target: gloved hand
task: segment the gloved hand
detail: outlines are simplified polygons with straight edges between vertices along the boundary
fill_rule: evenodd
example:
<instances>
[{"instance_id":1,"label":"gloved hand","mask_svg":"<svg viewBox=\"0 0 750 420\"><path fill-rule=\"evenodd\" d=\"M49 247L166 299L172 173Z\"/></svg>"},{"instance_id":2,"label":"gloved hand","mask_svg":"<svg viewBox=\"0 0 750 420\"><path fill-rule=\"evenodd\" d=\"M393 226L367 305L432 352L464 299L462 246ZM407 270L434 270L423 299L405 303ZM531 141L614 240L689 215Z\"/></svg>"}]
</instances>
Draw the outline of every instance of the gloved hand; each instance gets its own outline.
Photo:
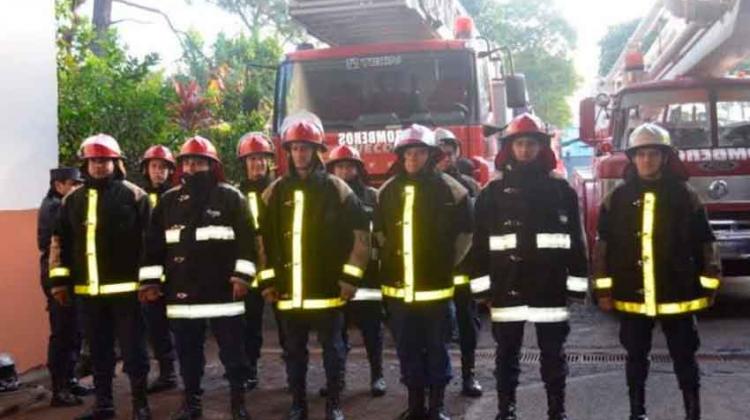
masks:
<instances>
[{"instance_id":1,"label":"gloved hand","mask_svg":"<svg viewBox=\"0 0 750 420\"><path fill-rule=\"evenodd\" d=\"M249 289L247 283L243 280L239 278L234 277L233 276L231 280L233 288L232 295L235 301L243 300L248 293Z\"/></svg>"},{"instance_id":2,"label":"gloved hand","mask_svg":"<svg viewBox=\"0 0 750 420\"><path fill-rule=\"evenodd\" d=\"M261 292L261 294L264 299L266 303L271 304L278 302L279 298L279 294L277 290L276 289L272 287L268 287Z\"/></svg>"},{"instance_id":3,"label":"gloved hand","mask_svg":"<svg viewBox=\"0 0 750 420\"><path fill-rule=\"evenodd\" d=\"M344 281L339 281L340 291L340 297L345 300L348 301L354 298L355 295L358 288L353 285Z\"/></svg>"},{"instance_id":4,"label":"gloved hand","mask_svg":"<svg viewBox=\"0 0 750 420\"><path fill-rule=\"evenodd\" d=\"M157 301L162 295L161 291L159 286L153 285L154 286L149 286L139 289L138 294L138 300L142 303L152 303Z\"/></svg>"},{"instance_id":5,"label":"gloved hand","mask_svg":"<svg viewBox=\"0 0 750 420\"><path fill-rule=\"evenodd\" d=\"M70 306L70 299L69 292L67 287L55 287L57 288L52 288L51 293L56 302L61 306Z\"/></svg>"},{"instance_id":6,"label":"gloved hand","mask_svg":"<svg viewBox=\"0 0 750 420\"><path fill-rule=\"evenodd\" d=\"M597 303L599 307L602 311L609 312L613 310L614 308L613 300L610 292L599 292L597 299Z\"/></svg>"}]
</instances>

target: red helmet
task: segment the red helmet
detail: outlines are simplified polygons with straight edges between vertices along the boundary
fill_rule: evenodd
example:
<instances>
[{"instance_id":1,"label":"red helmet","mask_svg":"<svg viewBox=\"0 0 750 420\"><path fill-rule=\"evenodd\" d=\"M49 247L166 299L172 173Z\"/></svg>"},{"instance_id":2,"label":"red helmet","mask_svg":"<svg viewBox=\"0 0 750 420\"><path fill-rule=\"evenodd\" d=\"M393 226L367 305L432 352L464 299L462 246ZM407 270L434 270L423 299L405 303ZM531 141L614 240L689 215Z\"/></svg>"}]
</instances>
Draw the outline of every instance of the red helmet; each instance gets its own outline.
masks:
<instances>
[{"instance_id":1,"label":"red helmet","mask_svg":"<svg viewBox=\"0 0 750 420\"><path fill-rule=\"evenodd\" d=\"M238 142L237 151L237 158L242 159L250 155L261 154L269 156L273 156L273 149L271 141L263 134L258 132L250 132L243 135Z\"/></svg>"},{"instance_id":2,"label":"red helmet","mask_svg":"<svg viewBox=\"0 0 750 420\"><path fill-rule=\"evenodd\" d=\"M103 158L122 159L122 153L119 145L115 138L107 134L98 133L85 139L82 143L79 150L79 158L84 159Z\"/></svg>"},{"instance_id":3,"label":"red helmet","mask_svg":"<svg viewBox=\"0 0 750 420\"><path fill-rule=\"evenodd\" d=\"M178 158L179 159L190 156L204 157L221 164L221 161L213 144L206 138L199 136L193 136L195 137L188 138L182 146L179 153Z\"/></svg>"},{"instance_id":4,"label":"red helmet","mask_svg":"<svg viewBox=\"0 0 750 420\"><path fill-rule=\"evenodd\" d=\"M167 162L169 166L173 169L175 168L175 160L172 153L169 148L162 145L155 145L148 148L145 152L140 162L141 168L150 160L159 159Z\"/></svg>"},{"instance_id":5,"label":"red helmet","mask_svg":"<svg viewBox=\"0 0 750 420\"><path fill-rule=\"evenodd\" d=\"M436 146L435 134L432 130L424 126L418 124L414 124L409 127L399 132L395 145L394 152L398 154L402 153L406 148L416 146L423 146L432 149L437 149Z\"/></svg>"},{"instance_id":6,"label":"red helmet","mask_svg":"<svg viewBox=\"0 0 750 420\"><path fill-rule=\"evenodd\" d=\"M287 149L291 143L301 142L313 145L325 151L327 148L324 142L325 135L322 123L316 115L306 111L303 111L296 114L286 117L281 127L281 144Z\"/></svg>"},{"instance_id":7,"label":"red helmet","mask_svg":"<svg viewBox=\"0 0 750 420\"><path fill-rule=\"evenodd\" d=\"M519 137L527 136L536 138L546 142L549 142L551 135L547 132L545 124L536 116L528 113L524 113L514 118L505 129L505 134L500 140L504 142L513 140Z\"/></svg>"},{"instance_id":8,"label":"red helmet","mask_svg":"<svg viewBox=\"0 0 750 420\"><path fill-rule=\"evenodd\" d=\"M345 145L340 145L335 147L329 152L328 159L326 165L330 167L338 162L346 161L350 161L355 162L362 166L364 165L364 161L362 159L358 150L349 146Z\"/></svg>"}]
</instances>

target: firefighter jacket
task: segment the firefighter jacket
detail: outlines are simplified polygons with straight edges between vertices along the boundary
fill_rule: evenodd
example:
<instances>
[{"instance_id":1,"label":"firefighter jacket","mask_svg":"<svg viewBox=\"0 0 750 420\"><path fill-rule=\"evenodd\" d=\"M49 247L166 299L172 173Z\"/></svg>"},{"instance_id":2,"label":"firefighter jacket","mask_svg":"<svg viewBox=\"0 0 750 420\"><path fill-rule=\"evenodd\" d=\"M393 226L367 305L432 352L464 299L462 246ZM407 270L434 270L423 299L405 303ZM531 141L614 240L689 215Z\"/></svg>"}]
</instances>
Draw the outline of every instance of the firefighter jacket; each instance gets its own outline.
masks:
<instances>
[{"instance_id":1,"label":"firefighter jacket","mask_svg":"<svg viewBox=\"0 0 750 420\"><path fill-rule=\"evenodd\" d=\"M138 288L138 269L142 251L143 237L148 221L150 208L146 194L142 189L124 179L118 174L111 178L96 180L86 176L84 185L64 196L50 245L49 274L51 287L74 285L74 294L89 296L103 296L135 292Z\"/></svg>"},{"instance_id":2,"label":"firefighter jacket","mask_svg":"<svg viewBox=\"0 0 750 420\"><path fill-rule=\"evenodd\" d=\"M379 248L373 239L371 240L370 257L365 270L363 277L353 301L378 301L382 300L382 293L380 288L379 271L379 260L378 258ZM368 186L358 179L357 181L348 184L352 189L359 199L368 221L368 232L371 232L372 222L377 201L377 190Z\"/></svg>"},{"instance_id":3,"label":"firefighter jacket","mask_svg":"<svg viewBox=\"0 0 750 420\"><path fill-rule=\"evenodd\" d=\"M568 320L567 297L584 297L588 289L587 259L576 193L565 180L533 163L521 166L510 165L483 189L476 202L476 219L473 246L475 258L475 275L491 275L492 322L560 322Z\"/></svg>"},{"instance_id":4,"label":"firefighter jacket","mask_svg":"<svg viewBox=\"0 0 750 420\"><path fill-rule=\"evenodd\" d=\"M164 193L152 214L152 219L147 233L145 262L138 275L143 288L158 284L162 275L166 276L165 291L167 303L167 317L172 318L208 318L242 315L245 309L243 300L233 301L233 282L239 281L249 285L256 275L255 254L255 233L246 201L239 191L226 183L219 182L208 172L201 172L186 178L185 183Z\"/></svg>"},{"instance_id":5,"label":"firefighter jacket","mask_svg":"<svg viewBox=\"0 0 750 420\"><path fill-rule=\"evenodd\" d=\"M154 209L158 203L161 196L163 194L167 191L172 188L172 184L170 182L166 182L158 186L152 186L151 183L147 183L143 188L147 193L151 209Z\"/></svg>"},{"instance_id":6,"label":"firefighter jacket","mask_svg":"<svg viewBox=\"0 0 750 420\"><path fill-rule=\"evenodd\" d=\"M414 177L399 174L386 181L378 193L378 206L374 230L381 243L381 275L383 296L403 299L407 303L439 300L452 298L454 293L453 276L455 265L466 256L471 240L472 223L468 191L451 177L439 172L426 171Z\"/></svg>"},{"instance_id":7,"label":"firefighter jacket","mask_svg":"<svg viewBox=\"0 0 750 420\"><path fill-rule=\"evenodd\" d=\"M691 313L708 307L711 303L710 295L719 285L718 277L720 268L713 245L715 238L710 228L704 208L697 195L686 183L671 176L652 182L641 181L637 176L631 176L608 195L601 204L598 228L598 239L594 255L595 287L598 294L611 294L616 311L653 316Z\"/></svg>"},{"instance_id":8,"label":"firefighter jacket","mask_svg":"<svg viewBox=\"0 0 750 420\"><path fill-rule=\"evenodd\" d=\"M42 201L38 214L37 227L37 243L40 254L40 265L41 283L44 290L47 291L52 287L49 280L49 252L50 242L58 215L62 200L62 196L52 187Z\"/></svg>"},{"instance_id":9,"label":"firefighter jacket","mask_svg":"<svg viewBox=\"0 0 750 420\"><path fill-rule=\"evenodd\" d=\"M262 200L262 194L270 183L270 175L257 180L243 180L240 185L240 190L246 199L249 207L252 222L256 232L260 232L259 221L261 215L265 213L265 205ZM252 288L257 289L259 285L257 276L251 284ZM256 247L260 248L262 245L259 234L256 238ZM259 251L257 256L261 257L265 254ZM257 261L261 266L265 263L261 261Z\"/></svg>"},{"instance_id":10,"label":"firefighter jacket","mask_svg":"<svg viewBox=\"0 0 750 420\"><path fill-rule=\"evenodd\" d=\"M259 279L261 290L271 286L278 291L280 299L277 304L278 310L299 310L335 308L346 304L341 298L339 280L356 286L360 285L369 256L369 222L358 198L344 181L325 172L321 166L303 179L293 173L276 180L264 191L263 198L267 211L261 214L260 223L267 264Z\"/></svg>"}]
</instances>

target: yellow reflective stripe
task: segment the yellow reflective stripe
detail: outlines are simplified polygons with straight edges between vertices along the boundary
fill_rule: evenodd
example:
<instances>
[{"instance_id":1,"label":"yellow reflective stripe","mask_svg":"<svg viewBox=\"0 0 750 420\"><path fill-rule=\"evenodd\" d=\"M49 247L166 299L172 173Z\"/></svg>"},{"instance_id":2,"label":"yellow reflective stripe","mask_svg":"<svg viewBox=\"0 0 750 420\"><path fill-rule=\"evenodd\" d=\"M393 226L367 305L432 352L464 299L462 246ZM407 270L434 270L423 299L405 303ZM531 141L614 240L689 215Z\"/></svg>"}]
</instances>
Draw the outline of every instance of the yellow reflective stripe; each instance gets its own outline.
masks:
<instances>
[{"instance_id":1,"label":"yellow reflective stripe","mask_svg":"<svg viewBox=\"0 0 750 420\"><path fill-rule=\"evenodd\" d=\"M50 278L61 277L66 277L70 276L70 271L68 268L62 267L58 267L49 270L49 276Z\"/></svg>"},{"instance_id":2,"label":"yellow reflective stripe","mask_svg":"<svg viewBox=\"0 0 750 420\"><path fill-rule=\"evenodd\" d=\"M222 317L237 316L245 313L245 303L240 301L240 302L213 304L174 305L166 305L167 318L185 318L190 319L203 318Z\"/></svg>"},{"instance_id":3,"label":"yellow reflective stripe","mask_svg":"<svg viewBox=\"0 0 750 420\"><path fill-rule=\"evenodd\" d=\"M252 220L255 228L259 230L259 225L258 220L259 212L258 197L256 192L250 192L246 195L251 213Z\"/></svg>"},{"instance_id":4,"label":"yellow reflective stripe","mask_svg":"<svg viewBox=\"0 0 750 420\"><path fill-rule=\"evenodd\" d=\"M257 289L259 286L259 279L256 277L250 285L250 288Z\"/></svg>"},{"instance_id":5,"label":"yellow reflective stripe","mask_svg":"<svg viewBox=\"0 0 750 420\"><path fill-rule=\"evenodd\" d=\"M381 290L383 295L385 296L402 299L404 298L404 290L403 288L399 288L388 286L381 286Z\"/></svg>"},{"instance_id":6,"label":"yellow reflective stripe","mask_svg":"<svg viewBox=\"0 0 750 420\"><path fill-rule=\"evenodd\" d=\"M356 278L360 278L361 279L364 275L364 271L360 268L354 265L349 264L345 264L343 267L343 273L351 276Z\"/></svg>"},{"instance_id":7,"label":"yellow reflective stripe","mask_svg":"<svg viewBox=\"0 0 750 420\"><path fill-rule=\"evenodd\" d=\"M614 301L614 308L620 311L651 316L660 315L670 315L679 314L696 311L702 309L708 308L710 305L710 300L705 297L687 301L663 303L656 305L656 314L652 315L648 314L647 309L647 305L638 302Z\"/></svg>"},{"instance_id":8,"label":"yellow reflective stripe","mask_svg":"<svg viewBox=\"0 0 750 420\"><path fill-rule=\"evenodd\" d=\"M717 278L708 277L704 276L701 276L700 279L701 284L703 288L710 289L716 289L718 288L720 284L720 280Z\"/></svg>"},{"instance_id":9,"label":"yellow reflective stripe","mask_svg":"<svg viewBox=\"0 0 750 420\"><path fill-rule=\"evenodd\" d=\"M329 299L306 299L302 301L300 305L298 305L292 300L282 300L277 303L277 308L280 310L303 309L321 309L334 308L342 306L347 302L340 298L331 298Z\"/></svg>"},{"instance_id":10,"label":"yellow reflective stripe","mask_svg":"<svg viewBox=\"0 0 750 420\"><path fill-rule=\"evenodd\" d=\"M260 271L257 276L258 281L266 281L274 278L275 277L275 273L274 269L267 269Z\"/></svg>"},{"instance_id":11,"label":"yellow reflective stripe","mask_svg":"<svg viewBox=\"0 0 750 420\"><path fill-rule=\"evenodd\" d=\"M610 277L605 277L603 278L599 278L595 279L594 283L595 285L595 289L608 289L612 288L613 284L613 279Z\"/></svg>"},{"instance_id":12,"label":"yellow reflective stripe","mask_svg":"<svg viewBox=\"0 0 750 420\"><path fill-rule=\"evenodd\" d=\"M468 275L455 275L453 278L453 284L456 286L464 285L466 284L470 284L470 279Z\"/></svg>"},{"instance_id":13,"label":"yellow reflective stripe","mask_svg":"<svg viewBox=\"0 0 750 420\"><path fill-rule=\"evenodd\" d=\"M653 316L657 313L654 259L653 244L653 238L656 198L655 193L645 193L643 201L642 242L642 261L643 277L646 312L647 315Z\"/></svg>"},{"instance_id":14,"label":"yellow reflective stripe","mask_svg":"<svg viewBox=\"0 0 750 420\"><path fill-rule=\"evenodd\" d=\"M98 194L94 188L88 190L88 203L86 223L86 253L88 276L88 284L91 295L96 295L99 291L98 264L97 260L96 247L97 212Z\"/></svg>"},{"instance_id":15,"label":"yellow reflective stripe","mask_svg":"<svg viewBox=\"0 0 750 420\"><path fill-rule=\"evenodd\" d=\"M156 193L149 193L148 196L149 202L151 206L152 209L155 208L158 203L158 194Z\"/></svg>"},{"instance_id":16,"label":"yellow reflective stripe","mask_svg":"<svg viewBox=\"0 0 750 420\"><path fill-rule=\"evenodd\" d=\"M125 282L127 283L105 284L95 288L89 285L76 285L73 291L77 294L95 296L100 294L104 295L109 294L116 294L120 293L133 292L137 290L139 286L137 282Z\"/></svg>"},{"instance_id":17,"label":"yellow reflective stripe","mask_svg":"<svg viewBox=\"0 0 750 420\"><path fill-rule=\"evenodd\" d=\"M301 308L303 304L302 262L302 234L304 206L304 195L302 191L298 190L294 192L294 208L293 215L292 238L292 305L296 308ZM280 304L279 309L282 309Z\"/></svg>"},{"instance_id":18,"label":"yellow reflective stripe","mask_svg":"<svg viewBox=\"0 0 750 420\"><path fill-rule=\"evenodd\" d=\"M413 210L415 198L415 187L411 185L407 185L404 191L405 195L402 226L403 246L404 284L405 282L404 295L405 302L411 302L415 299L414 292L414 285L415 279L413 249Z\"/></svg>"},{"instance_id":19,"label":"yellow reflective stripe","mask_svg":"<svg viewBox=\"0 0 750 420\"><path fill-rule=\"evenodd\" d=\"M414 294L414 301L431 301L452 298L456 289L452 285L450 288L428 291L416 291Z\"/></svg>"}]
</instances>

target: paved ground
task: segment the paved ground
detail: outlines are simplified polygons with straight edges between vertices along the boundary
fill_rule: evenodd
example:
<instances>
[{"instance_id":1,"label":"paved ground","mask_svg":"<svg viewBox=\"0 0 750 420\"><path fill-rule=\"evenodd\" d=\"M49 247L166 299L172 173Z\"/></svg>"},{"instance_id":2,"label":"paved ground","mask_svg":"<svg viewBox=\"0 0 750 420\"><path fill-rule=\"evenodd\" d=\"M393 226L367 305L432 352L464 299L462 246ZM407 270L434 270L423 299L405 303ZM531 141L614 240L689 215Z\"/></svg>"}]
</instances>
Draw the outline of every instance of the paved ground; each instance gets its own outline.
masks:
<instances>
[{"instance_id":1,"label":"paved ground","mask_svg":"<svg viewBox=\"0 0 750 420\"><path fill-rule=\"evenodd\" d=\"M568 350L571 361L571 372L568 382L568 411L571 419L609 420L627 418L627 400L624 380L622 352L617 341L617 320L590 307L577 306L574 312ZM750 305L734 302L703 316L700 320L704 418L712 420L748 420L750 414ZM372 399L368 391L369 372L362 348L357 341L350 355L344 405L347 418L367 420L395 418L405 404L405 390L398 383L398 364L390 342L386 353L385 369L390 391L384 398ZM290 401L285 391L285 375L273 337L269 330L269 342L262 361L261 387L248 395L248 406L255 419L282 419ZM648 390L648 406L651 420L673 420L682 418L682 403L662 335L657 330L654 343L654 357ZM494 352L489 331L485 322L478 354L478 374L486 392L484 397L474 400L459 396L459 380L451 384L447 403L453 419L494 419L496 403L492 373ZM535 338L532 328L527 328L522 380L519 390L520 415L525 419L545 419L546 402L543 385L539 378ZM227 419L228 387L221 377L223 371L217 359L215 345L211 341L208 345L209 361L205 383L205 419ZM31 420L70 419L83 409L49 409L46 400L30 405L27 398L24 409L8 418ZM315 394L323 379L320 353L313 349L309 377L309 389L311 404L311 419L322 419L324 400ZM153 397L151 403L155 419L166 419L179 405L181 397L178 390ZM130 418L126 380L120 374L116 387L119 418ZM453 350L454 371L460 372L459 352Z\"/></svg>"}]
</instances>

